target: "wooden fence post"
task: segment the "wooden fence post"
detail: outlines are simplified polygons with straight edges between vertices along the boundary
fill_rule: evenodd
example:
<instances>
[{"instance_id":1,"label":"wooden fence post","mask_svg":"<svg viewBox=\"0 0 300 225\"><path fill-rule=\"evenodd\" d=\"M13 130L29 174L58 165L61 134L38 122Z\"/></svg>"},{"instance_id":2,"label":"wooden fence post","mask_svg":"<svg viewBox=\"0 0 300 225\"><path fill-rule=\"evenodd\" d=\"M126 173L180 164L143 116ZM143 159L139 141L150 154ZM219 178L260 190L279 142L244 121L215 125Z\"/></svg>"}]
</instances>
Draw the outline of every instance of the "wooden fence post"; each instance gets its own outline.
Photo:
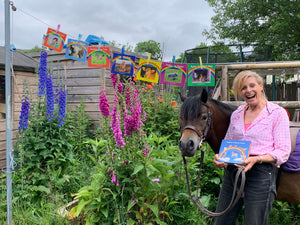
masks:
<instances>
[{"instance_id":1,"label":"wooden fence post","mask_svg":"<svg viewBox=\"0 0 300 225\"><path fill-rule=\"evenodd\" d=\"M221 99L222 101L226 101L230 100L228 98L228 66L222 66L221 84Z\"/></svg>"}]
</instances>

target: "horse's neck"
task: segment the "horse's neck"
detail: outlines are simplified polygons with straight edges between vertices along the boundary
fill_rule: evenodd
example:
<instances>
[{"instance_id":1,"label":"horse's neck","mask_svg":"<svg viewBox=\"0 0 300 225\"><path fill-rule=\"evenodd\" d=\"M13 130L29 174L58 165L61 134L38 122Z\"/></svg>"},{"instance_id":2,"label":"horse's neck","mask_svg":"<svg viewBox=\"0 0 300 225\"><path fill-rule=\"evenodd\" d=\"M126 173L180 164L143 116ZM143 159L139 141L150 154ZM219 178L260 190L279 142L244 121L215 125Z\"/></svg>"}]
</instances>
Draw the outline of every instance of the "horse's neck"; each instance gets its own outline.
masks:
<instances>
[{"instance_id":1,"label":"horse's neck","mask_svg":"<svg viewBox=\"0 0 300 225\"><path fill-rule=\"evenodd\" d=\"M208 102L212 115L212 123L210 132L208 138L207 136L207 141L210 146L215 153L218 153L222 140L225 136L230 122L230 118L231 114L230 113L226 113L221 109L216 107L216 105L212 103Z\"/></svg>"}]
</instances>

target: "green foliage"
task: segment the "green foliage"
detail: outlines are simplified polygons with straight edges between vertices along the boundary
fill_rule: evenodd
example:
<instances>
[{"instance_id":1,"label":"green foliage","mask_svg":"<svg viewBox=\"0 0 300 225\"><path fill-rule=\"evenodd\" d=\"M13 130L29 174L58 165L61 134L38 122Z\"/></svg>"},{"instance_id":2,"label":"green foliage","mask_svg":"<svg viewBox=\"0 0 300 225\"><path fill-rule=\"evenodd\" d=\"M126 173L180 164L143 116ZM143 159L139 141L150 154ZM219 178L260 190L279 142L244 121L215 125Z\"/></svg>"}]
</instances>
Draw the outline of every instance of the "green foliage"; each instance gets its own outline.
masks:
<instances>
[{"instance_id":1,"label":"green foliage","mask_svg":"<svg viewBox=\"0 0 300 225\"><path fill-rule=\"evenodd\" d=\"M160 98L155 97L156 87L144 87L142 93L143 107L147 114L145 123L141 130L133 132L131 136L124 137L126 144L123 149L116 146L109 119L101 119L100 125L94 133L88 132L90 128L90 122L86 115L84 106L82 103L75 112L68 111L66 115L66 123L59 129L54 122L47 122L42 101L34 107L35 114L30 117L30 123L27 129L19 134L15 147L17 167L13 177L13 224L53 224L57 225L72 224L172 224L184 224L188 225L201 224L212 224L213 220L202 213L192 204L187 193L187 185L180 151L177 143L179 139L178 108L174 102L176 90ZM201 201L209 210L215 210L223 171L215 168L212 162L214 154L208 145L204 144L205 154L201 180ZM294 209L289 205L276 202L271 214L270 224L295 224L299 216L299 208ZM196 191L198 175L200 152L194 157L188 159L188 168L192 192ZM0 223L5 225L6 217L6 187L3 183L0 187ZM79 200L66 214L58 213L59 208L72 200L71 195ZM239 218L238 224L243 224L243 219ZM6 178L4 173L1 178Z\"/></svg>"},{"instance_id":2,"label":"green foliage","mask_svg":"<svg viewBox=\"0 0 300 225\"><path fill-rule=\"evenodd\" d=\"M126 52L127 51L131 51L132 53L133 49L133 45L132 47L129 43L124 44L126 45L118 43L114 40L113 41L109 41L110 46L112 46L120 48L124 48Z\"/></svg>"},{"instance_id":3,"label":"green foliage","mask_svg":"<svg viewBox=\"0 0 300 225\"><path fill-rule=\"evenodd\" d=\"M213 0L207 0L210 6L214 8L215 16L213 16L211 21L213 27L210 31L206 31L205 35L213 41L224 40L228 39L236 43L242 43L246 44L253 43L258 43L258 47L255 51L263 50L266 52L271 52L273 57L268 60L296 60L300 58L300 53L297 47L300 41L300 31L299 27L300 21L300 5L293 1L285 0L274 1L244 0L233 1Z\"/></svg>"},{"instance_id":4,"label":"green foliage","mask_svg":"<svg viewBox=\"0 0 300 225\"><path fill-rule=\"evenodd\" d=\"M162 55L162 52L160 47L160 43L157 42L153 40L148 40L150 41L146 41L137 43L135 48L134 51L138 53L151 53L151 58L156 59L156 60L161 59Z\"/></svg>"},{"instance_id":5,"label":"green foliage","mask_svg":"<svg viewBox=\"0 0 300 225\"><path fill-rule=\"evenodd\" d=\"M71 198L70 193L75 192L78 188L78 178L79 164L77 161L83 153L76 151L79 144L86 136L86 129L89 124L84 111L82 103L76 112L66 112L65 125L58 127L55 119L48 121L46 115L46 106L41 98L37 104L32 103L31 112L29 119L30 123L27 129L23 130L19 133L15 146L15 158L17 165L15 172L13 176L14 187L13 191L15 204L22 202L23 206L34 204L41 205L45 197L52 196L54 202L59 198L66 197L65 201Z\"/></svg>"},{"instance_id":6,"label":"green foliage","mask_svg":"<svg viewBox=\"0 0 300 225\"><path fill-rule=\"evenodd\" d=\"M155 133L164 136L170 136L170 138L176 142L180 139L179 127L179 123L178 118L179 108L176 99L177 95L170 93L166 94L162 97L158 97L152 89L155 89L155 86L150 88L145 88L142 94L142 98L144 109L147 114L147 118L144 124L144 131L148 134ZM174 93L178 93L178 89L174 89Z\"/></svg>"},{"instance_id":7,"label":"green foliage","mask_svg":"<svg viewBox=\"0 0 300 225\"><path fill-rule=\"evenodd\" d=\"M19 50L22 51L24 53L30 53L37 52L41 52L42 49L38 46L36 45L34 48L30 49L25 49L27 50L23 49L25 50Z\"/></svg>"}]
</instances>

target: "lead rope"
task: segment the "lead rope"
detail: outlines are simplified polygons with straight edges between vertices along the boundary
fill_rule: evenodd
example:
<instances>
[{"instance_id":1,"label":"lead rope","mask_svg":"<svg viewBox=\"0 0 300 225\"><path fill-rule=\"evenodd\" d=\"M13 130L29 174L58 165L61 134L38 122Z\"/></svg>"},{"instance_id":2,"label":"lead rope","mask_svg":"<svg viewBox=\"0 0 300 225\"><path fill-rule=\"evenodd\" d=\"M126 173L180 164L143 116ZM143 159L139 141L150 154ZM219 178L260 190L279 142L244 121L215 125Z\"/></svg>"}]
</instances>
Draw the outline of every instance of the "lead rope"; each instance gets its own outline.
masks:
<instances>
[{"instance_id":1,"label":"lead rope","mask_svg":"<svg viewBox=\"0 0 300 225\"><path fill-rule=\"evenodd\" d=\"M199 192L201 171L203 166L204 150L201 150L201 154L200 167L198 172L197 189L196 196L191 194L191 190L190 187L186 160L184 156L183 155L183 160L185 168L187 184L188 192L190 198L193 203L197 208L199 210L205 214L209 216L216 217L223 215L230 211L232 209L242 196L244 191L245 181L246 180L245 175L244 168L242 167L238 168L238 170L235 177L234 188L231 200L228 206L224 211L220 212L213 212L206 209L203 205L199 199L200 199ZM237 194L235 194L237 189L237 184L240 176L242 176L241 179L241 184Z\"/></svg>"}]
</instances>

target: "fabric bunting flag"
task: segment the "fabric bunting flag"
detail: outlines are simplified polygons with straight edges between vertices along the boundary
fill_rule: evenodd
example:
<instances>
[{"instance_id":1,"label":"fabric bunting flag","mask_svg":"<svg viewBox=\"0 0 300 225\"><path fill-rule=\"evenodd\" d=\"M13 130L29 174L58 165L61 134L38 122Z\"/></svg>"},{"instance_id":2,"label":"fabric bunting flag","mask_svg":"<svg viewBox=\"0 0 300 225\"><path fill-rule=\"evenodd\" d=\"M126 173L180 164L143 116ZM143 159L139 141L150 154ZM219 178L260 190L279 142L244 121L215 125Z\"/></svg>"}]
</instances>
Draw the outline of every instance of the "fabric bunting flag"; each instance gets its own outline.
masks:
<instances>
[{"instance_id":1,"label":"fabric bunting flag","mask_svg":"<svg viewBox=\"0 0 300 225\"><path fill-rule=\"evenodd\" d=\"M111 73L119 74L129 76L133 76L134 69L135 63L135 56L122 54L118 53L114 53L113 55L112 64Z\"/></svg>"},{"instance_id":2,"label":"fabric bunting flag","mask_svg":"<svg viewBox=\"0 0 300 225\"><path fill-rule=\"evenodd\" d=\"M66 50L65 57L68 58L75 60L82 61L86 61L88 44L87 42L77 40L73 39L68 39L68 42Z\"/></svg>"},{"instance_id":3,"label":"fabric bunting flag","mask_svg":"<svg viewBox=\"0 0 300 225\"><path fill-rule=\"evenodd\" d=\"M163 62L162 65L161 71L161 75L159 83L173 85L180 86L184 86L185 84L187 72L187 66L186 64L182 64L176 63L175 64L167 62Z\"/></svg>"},{"instance_id":4,"label":"fabric bunting flag","mask_svg":"<svg viewBox=\"0 0 300 225\"><path fill-rule=\"evenodd\" d=\"M215 84L215 64L203 64L202 66L199 64L188 64L188 86L214 86Z\"/></svg>"},{"instance_id":5,"label":"fabric bunting flag","mask_svg":"<svg viewBox=\"0 0 300 225\"><path fill-rule=\"evenodd\" d=\"M139 66L137 70L137 74L136 78L137 80L141 80L153 83L158 83L158 81L160 76L161 64L163 63L156 61L144 59L140 59L139 64Z\"/></svg>"},{"instance_id":6,"label":"fabric bunting flag","mask_svg":"<svg viewBox=\"0 0 300 225\"><path fill-rule=\"evenodd\" d=\"M44 46L56 51L61 52L63 48L67 36L66 34L54 29L50 28L48 28L47 33L45 37L43 45L45 45Z\"/></svg>"},{"instance_id":7,"label":"fabric bunting flag","mask_svg":"<svg viewBox=\"0 0 300 225\"><path fill-rule=\"evenodd\" d=\"M109 67L110 63L110 48L108 47L88 46L88 66L91 67Z\"/></svg>"}]
</instances>

